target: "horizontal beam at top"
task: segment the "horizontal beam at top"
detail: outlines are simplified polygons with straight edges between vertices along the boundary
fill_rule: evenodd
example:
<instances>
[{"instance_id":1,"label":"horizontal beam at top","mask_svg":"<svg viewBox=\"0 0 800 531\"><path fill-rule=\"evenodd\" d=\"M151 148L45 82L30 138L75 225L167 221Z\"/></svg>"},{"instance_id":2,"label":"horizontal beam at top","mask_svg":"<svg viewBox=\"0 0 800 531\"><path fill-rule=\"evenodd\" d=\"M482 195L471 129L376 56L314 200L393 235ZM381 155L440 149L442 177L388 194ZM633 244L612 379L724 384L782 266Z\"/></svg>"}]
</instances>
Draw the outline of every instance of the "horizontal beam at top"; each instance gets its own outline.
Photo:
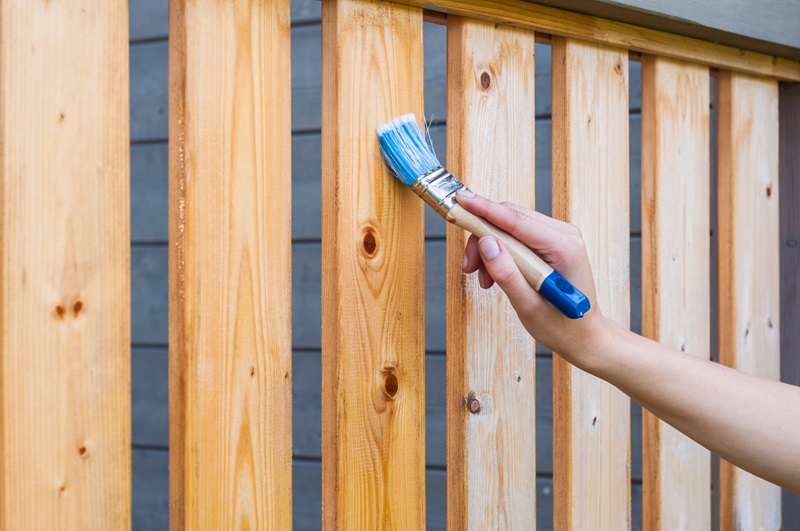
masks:
<instances>
[{"instance_id":1,"label":"horizontal beam at top","mask_svg":"<svg viewBox=\"0 0 800 531\"><path fill-rule=\"evenodd\" d=\"M768 76L787 81L800 81L800 62L684 36L550 7L519 0L392 0L398 3L423 7L427 10L480 19L560 36L619 47L634 51L687 61L738 72ZM428 15L425 20L442 23L442 19Z\"/></svg>"}]
</instances>

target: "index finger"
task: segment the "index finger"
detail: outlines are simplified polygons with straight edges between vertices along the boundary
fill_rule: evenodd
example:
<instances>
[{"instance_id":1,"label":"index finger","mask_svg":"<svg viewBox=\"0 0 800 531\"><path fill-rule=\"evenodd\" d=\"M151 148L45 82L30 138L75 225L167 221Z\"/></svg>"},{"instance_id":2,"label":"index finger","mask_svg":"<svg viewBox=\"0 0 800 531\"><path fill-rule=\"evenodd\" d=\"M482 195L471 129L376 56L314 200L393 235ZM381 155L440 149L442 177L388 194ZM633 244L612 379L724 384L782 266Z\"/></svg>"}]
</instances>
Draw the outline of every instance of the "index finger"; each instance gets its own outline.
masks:
<instances>
[{"instance_id":1,"label":"index finger","mask_svg":"<svg viewBox=\"0 0 800 531\"><path fill-rule=\"evenodd\" d=\"M555 248L570 232L569 224L556 220L538 212L529 210L524 210L520 207L514 208L504 204L497 203L478 195L471 196L458 192L457 197L458 203L472 213L485 219L497 227L507 232L526 245L537 251L545 251Z\"/></svg>"}]
</instances>

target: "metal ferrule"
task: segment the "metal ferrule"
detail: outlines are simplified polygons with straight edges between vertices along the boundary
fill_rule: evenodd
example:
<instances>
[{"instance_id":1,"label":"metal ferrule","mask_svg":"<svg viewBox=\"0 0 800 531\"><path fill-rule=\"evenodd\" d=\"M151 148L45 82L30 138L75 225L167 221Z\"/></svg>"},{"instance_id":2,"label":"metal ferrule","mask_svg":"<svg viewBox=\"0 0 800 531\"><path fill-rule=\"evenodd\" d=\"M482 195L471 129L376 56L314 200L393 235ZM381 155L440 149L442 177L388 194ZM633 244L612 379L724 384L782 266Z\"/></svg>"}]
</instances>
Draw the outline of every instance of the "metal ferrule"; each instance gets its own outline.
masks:
<instances>
[{"instance_id":1,"label":"metal ferrule","mask_svg":"<svg viewBox=\"0 0 800 531\"><path fill-rule=\"evenodd\" d=\"M461 189L467 189L465 185L452 175L445 169L441 167L421 177L412 185L411 189L444 218L455 203L455 192Z\"/></svg>"}]
</instances>

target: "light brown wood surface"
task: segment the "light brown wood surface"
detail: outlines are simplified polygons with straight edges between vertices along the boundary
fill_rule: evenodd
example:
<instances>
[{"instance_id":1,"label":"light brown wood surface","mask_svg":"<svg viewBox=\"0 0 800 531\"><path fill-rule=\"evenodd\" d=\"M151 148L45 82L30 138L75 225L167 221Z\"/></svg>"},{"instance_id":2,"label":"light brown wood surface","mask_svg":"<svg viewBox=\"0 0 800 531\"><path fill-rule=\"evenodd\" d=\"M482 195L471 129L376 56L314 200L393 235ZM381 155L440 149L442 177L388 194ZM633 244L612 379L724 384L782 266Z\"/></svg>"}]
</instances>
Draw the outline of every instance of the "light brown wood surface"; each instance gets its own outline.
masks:
<instances>
[{"instance_id":1,"label":"light brown wood surface","mask_svg":"<svg viewBox=\"0 0 800 531\"><path fill-rule=\"evenodd\" d=\"M460 269L468 232L450 224L447 245L447 417L448 529L536 529L535 411L535 350L533 340L522 326L502 290L496 286L487 291L481 288L476 275L465 276ZM534 36L532 32L452 16L448 20L448 169L477 193L496 200L507 200L534 209L535 125L534 88Z\"/></svg>"},{"instance_id":2,"label":"light brown wood surface","mask_svg":"<svg viewBox=\"0 0 800 531\"><path fill-rule=\"evenodd\" d=\"M423 19L421 9L373 0L331 0L323 3L322 209L322 338L323 388L322 393L323 529L423 529L425 525L425 436L423 203L413 192L388 173L375 154L379 152L375 127L410 111L423 116Z\"/></svg>"},{"instance_id":3,"label":"light brown wood surface","mask_svg":"<svg viewBox=\"0 0 800 531\"><path fill-rule=\"evenodd\" d=\"M709 112L710 104L708 67L647 55L642 60L642 240L643 297L642 324L643 335L671 347L710 359L710 315ZM644 529L655 530L688 529L709 529L711 525L711 501L710 452L645 410L643 414L643 491Z\"/></svg>"},{"instance_id":4,"label":"light brown wood surface","mask_svg":"<svg viewBox=\"0 0 800 531\"><path fill-rule=\"evenodd\" d=\"M574 223L582 231L595 278L599 311L627 328L630 314L628 151L628 56L625 50L554 37L552 62L553 98L553 217ZM614 387L574 367L557 356L553 359L555 529L630 529L630 400Z\"/></svg>"},{"instance_id":5,"label":"light brown wood surface","mask_svg":"<svg viewBox=\"0 0 800 531\"><path fill-rule=\"evenodd\" d=\"M289 529L292 521L291 373L290 88L290 28L289 1L193 2L178 0L170 2L170 514L172 529Z\"/></svg>"},{"instance_id":6,"label":"light brown wood surface","mask_svg":"<svg viewBox=\"0 0 800 531\"><path fill-rule=\"evenodd\" d=\"M0 1L0 263L0 529L123 530L131 528L129 157L127 2L79 0L70 3Z\"/></svg>"},{"instance_id":7,"label":"light brown wood surface","mask_svg":"<svg viewBox=\"0 0 800 531\"><path fill-rule=\"evenodd\" d=\"M719 102L718 179L719 269L719 345L721 363L752 374L778 380L780 375L780 271L778 141L778 83L773 80L721 71L718 77ZM781 489L721 460L720 467L721 529L779 529L781 522Z\"/></svg>"},{"instance_id":8,"label":"light brown wood surface","mask_svg":"<svg viewBox=\"0 0 800 531\"><path fill-rule=\"evenodd\" d=\"M653 54L746 73L765 75L787 80L800 81L800 62L665 32L537 4L520 0L402 0L396 1L413 6L423 4L428 8L459 16L476 18L491 22L511 25L557 36L577 38L583 41L612 46L643 53Z\"/></svg>"}]
</instances>

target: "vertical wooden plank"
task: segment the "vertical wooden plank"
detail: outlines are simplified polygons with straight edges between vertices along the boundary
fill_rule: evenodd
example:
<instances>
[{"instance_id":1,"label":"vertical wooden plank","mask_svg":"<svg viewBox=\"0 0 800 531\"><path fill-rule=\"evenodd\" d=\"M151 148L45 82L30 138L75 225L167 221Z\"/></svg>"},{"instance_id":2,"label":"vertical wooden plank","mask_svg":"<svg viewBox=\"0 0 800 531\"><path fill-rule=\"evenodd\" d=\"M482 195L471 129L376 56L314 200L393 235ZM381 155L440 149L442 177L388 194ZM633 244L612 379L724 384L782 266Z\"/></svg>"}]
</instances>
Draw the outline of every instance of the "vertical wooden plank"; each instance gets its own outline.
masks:
<instances>
[{"instance_id":1,"label":"vertical wooden plank","mask_svg":"<svg viewBox=\"0 0 800 531\"><path fill-rule=\"evenodd\" d=\"M709 70L705 67L653 56L644 56L642 63L642 197L643 336L709 360L710 356L710 295L709 98ZM710 493L710 453L699 445L647 411L643 411L643 512L645 529L709 529L711 524Z\"/></svg>"},{"instance_id":2,"label":"vertical wooden plank","mask_svg":"<svg viewBox=\"0 0 800 531\"><path fill-rule=\"evenodd\" d=\"M797 207L800 203L800 152L797 148L800 144L800 83L779 83L779 135L780 225L781 283L780 287L781 299L781 381L800 386L800 327L795 325L800 322L800 277L797 273L800 269L800 211ZM784 529L800 528L800 495L784 489L782 501Z\"/></svg>"},{"instance_id":3,"label":"vertical wooden plank","mask_svg":"<svg viewBox=\"0 0 800 531\"><path fill-rule=\"evenodd\" d=\"M289 0L217 2L170 1L170 506L171 529L288 529L291 525L291 364L290 97L290 9Z\"/></svg>"},{"instance_id":4,"label":"vertical wooden plank","mask_svg":"<svg viewBox=\"0 0 800 531\"><path fill-rule=\"evenodd\" d=\"M0 274L0 529L129 529L131 513L130 432L130 350L129 155L127 1L22 2L0 1Z\"/></svg>"},{"instance_id":5,"label":"vertical wooden plank","mask_svg":"<svg viewBox=\"0 0 800 531\"><path fill-rule=\"evenodd\" d=\"M774 80L721 71L718 77L719 106L718 179L719 275L719 334L720 362L746 372L778 380L780 373L780 296L778 136L778 83ZM781 524L781 489L721 460L721 529L779 529Z\"/></svg>"},{"instance_id":6,"label":"vertical wooden plank","mask_svg":"<svg viewBox=\"0 0 800 531\"><path fill-rule=\"evenodd\" d=\"M629 306L628 95L628 54L624 50L555 37L552 46L553 113L553 216L577 225L582 231L595 277L598 303L604 315L627 327L629 323ZM553 361L554 412L554 516L556 529L630 529L630 400L614 387L574 367L556 355Z\"/></svg>"},{"instance_id":7,"label":"vertical wooden plank","mask_svg":"<svg viewBox=\"0 0 800 531\"><path fill-rule=\"evenodd\" d=\"M449 225L447 249L448 306L447 315L448 528L453 530L510 528L534 530L536 526L535 409L535 352L533 340L518 320L507 298L497 286L487 292L478 285L477 275L465 276L460 268L468 233ZM509 200L533 209L535 186L534 33L458 17L448 17L448 168L476 192L498 200ZM471 413L467 403L474 399L480 403L480 412Z\"/></svg>"},{"instance_id":8,"label":"vertical wooden plank","mask_svg":"<svg viewBox=\"0 0 800 531\"><path fill-rule=\"evenodd\" d=\"M425 525L425 485L423 235L422 203L410 190L388 174L375 154L378 150L375 127L401 114L414 112L421 117L423 106L422 10L374 0L330 0L323 3L322 187L323 203L322 280L323 314L322 359L323 367L323 528L328 529L423 529Z\"/></svg>"}]
</instances>

